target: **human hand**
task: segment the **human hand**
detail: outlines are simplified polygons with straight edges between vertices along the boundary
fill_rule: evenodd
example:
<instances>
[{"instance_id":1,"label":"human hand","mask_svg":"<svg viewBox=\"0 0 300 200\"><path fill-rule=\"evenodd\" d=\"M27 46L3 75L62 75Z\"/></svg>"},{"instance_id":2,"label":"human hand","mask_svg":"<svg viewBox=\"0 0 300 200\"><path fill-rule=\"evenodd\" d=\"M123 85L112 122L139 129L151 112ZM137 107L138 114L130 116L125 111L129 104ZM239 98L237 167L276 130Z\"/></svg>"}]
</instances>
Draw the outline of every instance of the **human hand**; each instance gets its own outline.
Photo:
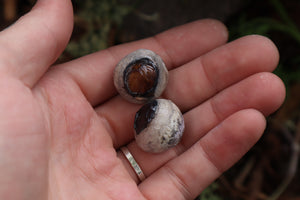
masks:
<instances>
[{"instance_id":1,"label":"human hand","mask_svg":"<svg viewBox=\"0 0 300 200\"><path fill-rule=\"evenodd\" d=\"M0 33L0 193L0 199L12 200L23 199L125 199L193 199L206 187L245 154L261 136L265 127L265 116L275 111L283 102L285 90L281 80L270 72L275 69L279 56L276 48L270 40L260 36L248 36L226 44L228 30L220 23L213 20L202 20L169 30L154 37L114 47L62 64L50 67L65 48L72 31L73 18L70 0L40 0L30 13L23 17L14 25ZM169 83L163 97L171 100L176 103L184 114L186 129L181 144L161 154L152 154L144 152L137 147L134 141L133 126L134 114L141 106L126 102L118 96L113 84L112 75L114 67L121 58L139 48L151 49L162 57L169 70ZM141 183L125 157L118 149L126 145L147 178Z\"/></svg>"}]
</instances>

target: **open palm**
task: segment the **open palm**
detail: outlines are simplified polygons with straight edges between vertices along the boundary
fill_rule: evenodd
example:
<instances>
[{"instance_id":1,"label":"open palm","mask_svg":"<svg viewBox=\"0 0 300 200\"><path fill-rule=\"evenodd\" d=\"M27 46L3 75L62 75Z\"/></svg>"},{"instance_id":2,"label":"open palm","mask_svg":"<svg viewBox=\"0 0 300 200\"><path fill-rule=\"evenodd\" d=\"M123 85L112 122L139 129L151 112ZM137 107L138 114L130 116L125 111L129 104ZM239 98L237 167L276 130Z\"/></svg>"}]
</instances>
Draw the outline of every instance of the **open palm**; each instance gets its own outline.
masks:
<instances>
[{"instance_id":1,"label":"open palm","mask_svg":"<svg viewBox=\"0 0 300 200\"><path fill-rule=\"evenodd\" d=\"M50 67L63 50L71 34L73 19L70 0L46 0L38 2L31 12L22 18L14 25L0 33L0 195L0 199L73 199L131 199L193 199L225 170L231 166L254 145L261 135L265 127L265 116L275 111L281 104L284 98L285 90L281 81L274 75L270 73L276 67L278 60L278 52L272 42L262 36L248 36L227 44L227 30L221 23L214 20L202 20L169 30L154 37L110 48L67 63ZM126 102L118 96L113 84L112 75L114 67L123 56L139 48L145 48L153 50L163 58L170 72L170 80L163 97L174 101L184 114L186 130L180 144L164 153L154 154L144 152L135 145L132 127L135 113L141 106ZM145 181L140 182L123 154L117 150L126 144L147 177Z\"/></svg>"}]
</instances>

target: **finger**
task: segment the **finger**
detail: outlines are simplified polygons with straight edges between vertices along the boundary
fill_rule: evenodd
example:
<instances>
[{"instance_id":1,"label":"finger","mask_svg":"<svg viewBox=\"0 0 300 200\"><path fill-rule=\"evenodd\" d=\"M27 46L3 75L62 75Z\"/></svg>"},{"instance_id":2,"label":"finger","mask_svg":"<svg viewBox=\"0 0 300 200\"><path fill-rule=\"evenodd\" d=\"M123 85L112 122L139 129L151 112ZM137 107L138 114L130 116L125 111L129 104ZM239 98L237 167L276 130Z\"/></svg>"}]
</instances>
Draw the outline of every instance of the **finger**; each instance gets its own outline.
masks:
<instances>
[{"instance_id":1,"label":"finger","mask_svg":"<svg viewBox=\"0 0 300 200\"><path fill-rule=\"evenodd\" d=\"M275 46L270 40L260 36L249 36L225 45L181 67L170 71L169 83L163 97L171 100L184 112L198 105L215 94L219 91L241 80L246 77L258 72L267 71L273 71L278 61L278 52ZM112 127L112 135L115 139L116 144L123 144L131 140L133 136L124 134L126 132L132 132L130 124L133 124L133 116L140 106L128 103L118 96L117 96L96 109L97 113L103 118L108 120L108 124ZM214 60L222 60L219 62Z\"/></svg>"},{"instance_id":2,"label":"finger","mask_svg":"<svg viewBox=\"0 0 300 200\"><path fill-rule=\"evenodd\" d=\"M169 70L170 69L176 67L209 51L220 45L224 44L227 40L227 31L223 24L215 20L201 20L171 29L155 36L156 37L149 38L139 41L114 47L86 56L65 64L58 67L57 70L67 75L72 77L82 90L88 100L94 105L101 103L116 94L116 91L113 84L112 75L115 66L123 57L131 52L140 48L144 48L152 50L161 56Z\"/></svg>"},{"instance_id":3,"label":"finger","mask_svg":"<svg viewBox=\"0 0 300 200\"><path fill-rule=\"evenodd\" d=\"M155 154L147 153L141 150L134 141L126 146L139 164L146 176L150 175L160 167L170 160L184 152L211 130L228 117L241 110L248 109L255 109L264 114L265 116L275 111L283 102L285 94L285 90L282 81L273 74L264 72L262 73L256 74L226 89L212 98L195 108L184 114L185 126L186 128L181 141L175 148L173 148L166 152L159 154ZM125 166L129 164L125 162Z\"/></svg>"},{"instance_id":4,"label":"finger","mask_svg":"<svg viewBox=\"0 0 300 200\"><path fill-rule=\"evenodd\" d=\"M65 47L70 37L73 25L73 15L71 1L69 0L40 0L29 13L22 17L13 25L0 33L0 73L8 74L22 80L26 85L31 86L35 84L36 82L47 69L58 57Z\"/></svg>"},{"instance_id":5,"label":"finger","mask_svg":"<svg viewBox=\"0 0 300 200\"><path fill-rule=\"evenodd\" d=\"M262 114L255 110L243 110L232 115L212 130L183 154L172 160L158 170L139 185L141 192L149 199L194 199L200 192L217 178L220 174L226 170L241 158L258 140L263 132L265 127L265 120Z\"/></svg>"},{"instance_id":6,"label":"finger","mask_svg":"<svg viewBox=\"0 0 300 200\"><path fill-rule=\"evenodd\" d=\"M221 47L179 68L173 69L169 79L169 83L163 95L166 99L171 99L184 111L188 110L214 95L218 92L227 87L255 73L262 72L271 72L276 68L279 58L279 53L274 43L267 38L256 35L252 35L237 40Z\"/></svg>"}]
</instances>

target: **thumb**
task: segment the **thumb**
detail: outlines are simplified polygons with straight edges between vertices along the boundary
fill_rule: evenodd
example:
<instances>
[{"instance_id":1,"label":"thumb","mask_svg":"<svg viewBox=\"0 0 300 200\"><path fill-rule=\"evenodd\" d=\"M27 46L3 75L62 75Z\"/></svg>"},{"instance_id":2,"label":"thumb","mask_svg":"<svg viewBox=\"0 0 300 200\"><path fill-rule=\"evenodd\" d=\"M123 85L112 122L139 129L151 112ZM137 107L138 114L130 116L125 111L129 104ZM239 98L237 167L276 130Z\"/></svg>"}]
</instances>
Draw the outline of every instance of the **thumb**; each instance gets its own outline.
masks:
<instances>
[{"instance_id":1,"label":"thumb","mask_svg":"<svg viewBox=\"0 0 300 200\"><path fill-rule=\"evenodd\" d=\"M23 16L14 24L0 33L0 74L5 74L13 76L23 81L26 85L33 86L35 83L43 74L47 69L58 57L64 49L68 42L72 32L73 26L73 12L71 0L39 0L30 12Z\"/></svg>"}]
</instances>

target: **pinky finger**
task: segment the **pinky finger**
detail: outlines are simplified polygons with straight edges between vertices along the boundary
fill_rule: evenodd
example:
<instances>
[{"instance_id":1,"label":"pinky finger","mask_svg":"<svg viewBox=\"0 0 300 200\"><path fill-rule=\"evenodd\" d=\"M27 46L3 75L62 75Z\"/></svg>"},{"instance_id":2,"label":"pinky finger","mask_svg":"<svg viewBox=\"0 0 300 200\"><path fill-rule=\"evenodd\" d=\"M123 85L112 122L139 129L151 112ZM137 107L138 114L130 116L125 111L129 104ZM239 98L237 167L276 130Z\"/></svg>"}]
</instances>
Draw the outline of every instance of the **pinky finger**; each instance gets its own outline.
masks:
<instances>
[{"instance_id":1,"label":"pinky finger","mask_svg":"<svg viewBox=\"0 0 300 200\"><path fill-rule=\"evenodd\" d=\"M184 153L169 162L154 173L138 186L147 199L194 199L205 188L236 162L257 142L264 130L265 126L265 119L261 113L253 109L249 109L240 111L232 115L225 120L218 126L211 130L211 131Z\"/></svg>"}]
</instances>

